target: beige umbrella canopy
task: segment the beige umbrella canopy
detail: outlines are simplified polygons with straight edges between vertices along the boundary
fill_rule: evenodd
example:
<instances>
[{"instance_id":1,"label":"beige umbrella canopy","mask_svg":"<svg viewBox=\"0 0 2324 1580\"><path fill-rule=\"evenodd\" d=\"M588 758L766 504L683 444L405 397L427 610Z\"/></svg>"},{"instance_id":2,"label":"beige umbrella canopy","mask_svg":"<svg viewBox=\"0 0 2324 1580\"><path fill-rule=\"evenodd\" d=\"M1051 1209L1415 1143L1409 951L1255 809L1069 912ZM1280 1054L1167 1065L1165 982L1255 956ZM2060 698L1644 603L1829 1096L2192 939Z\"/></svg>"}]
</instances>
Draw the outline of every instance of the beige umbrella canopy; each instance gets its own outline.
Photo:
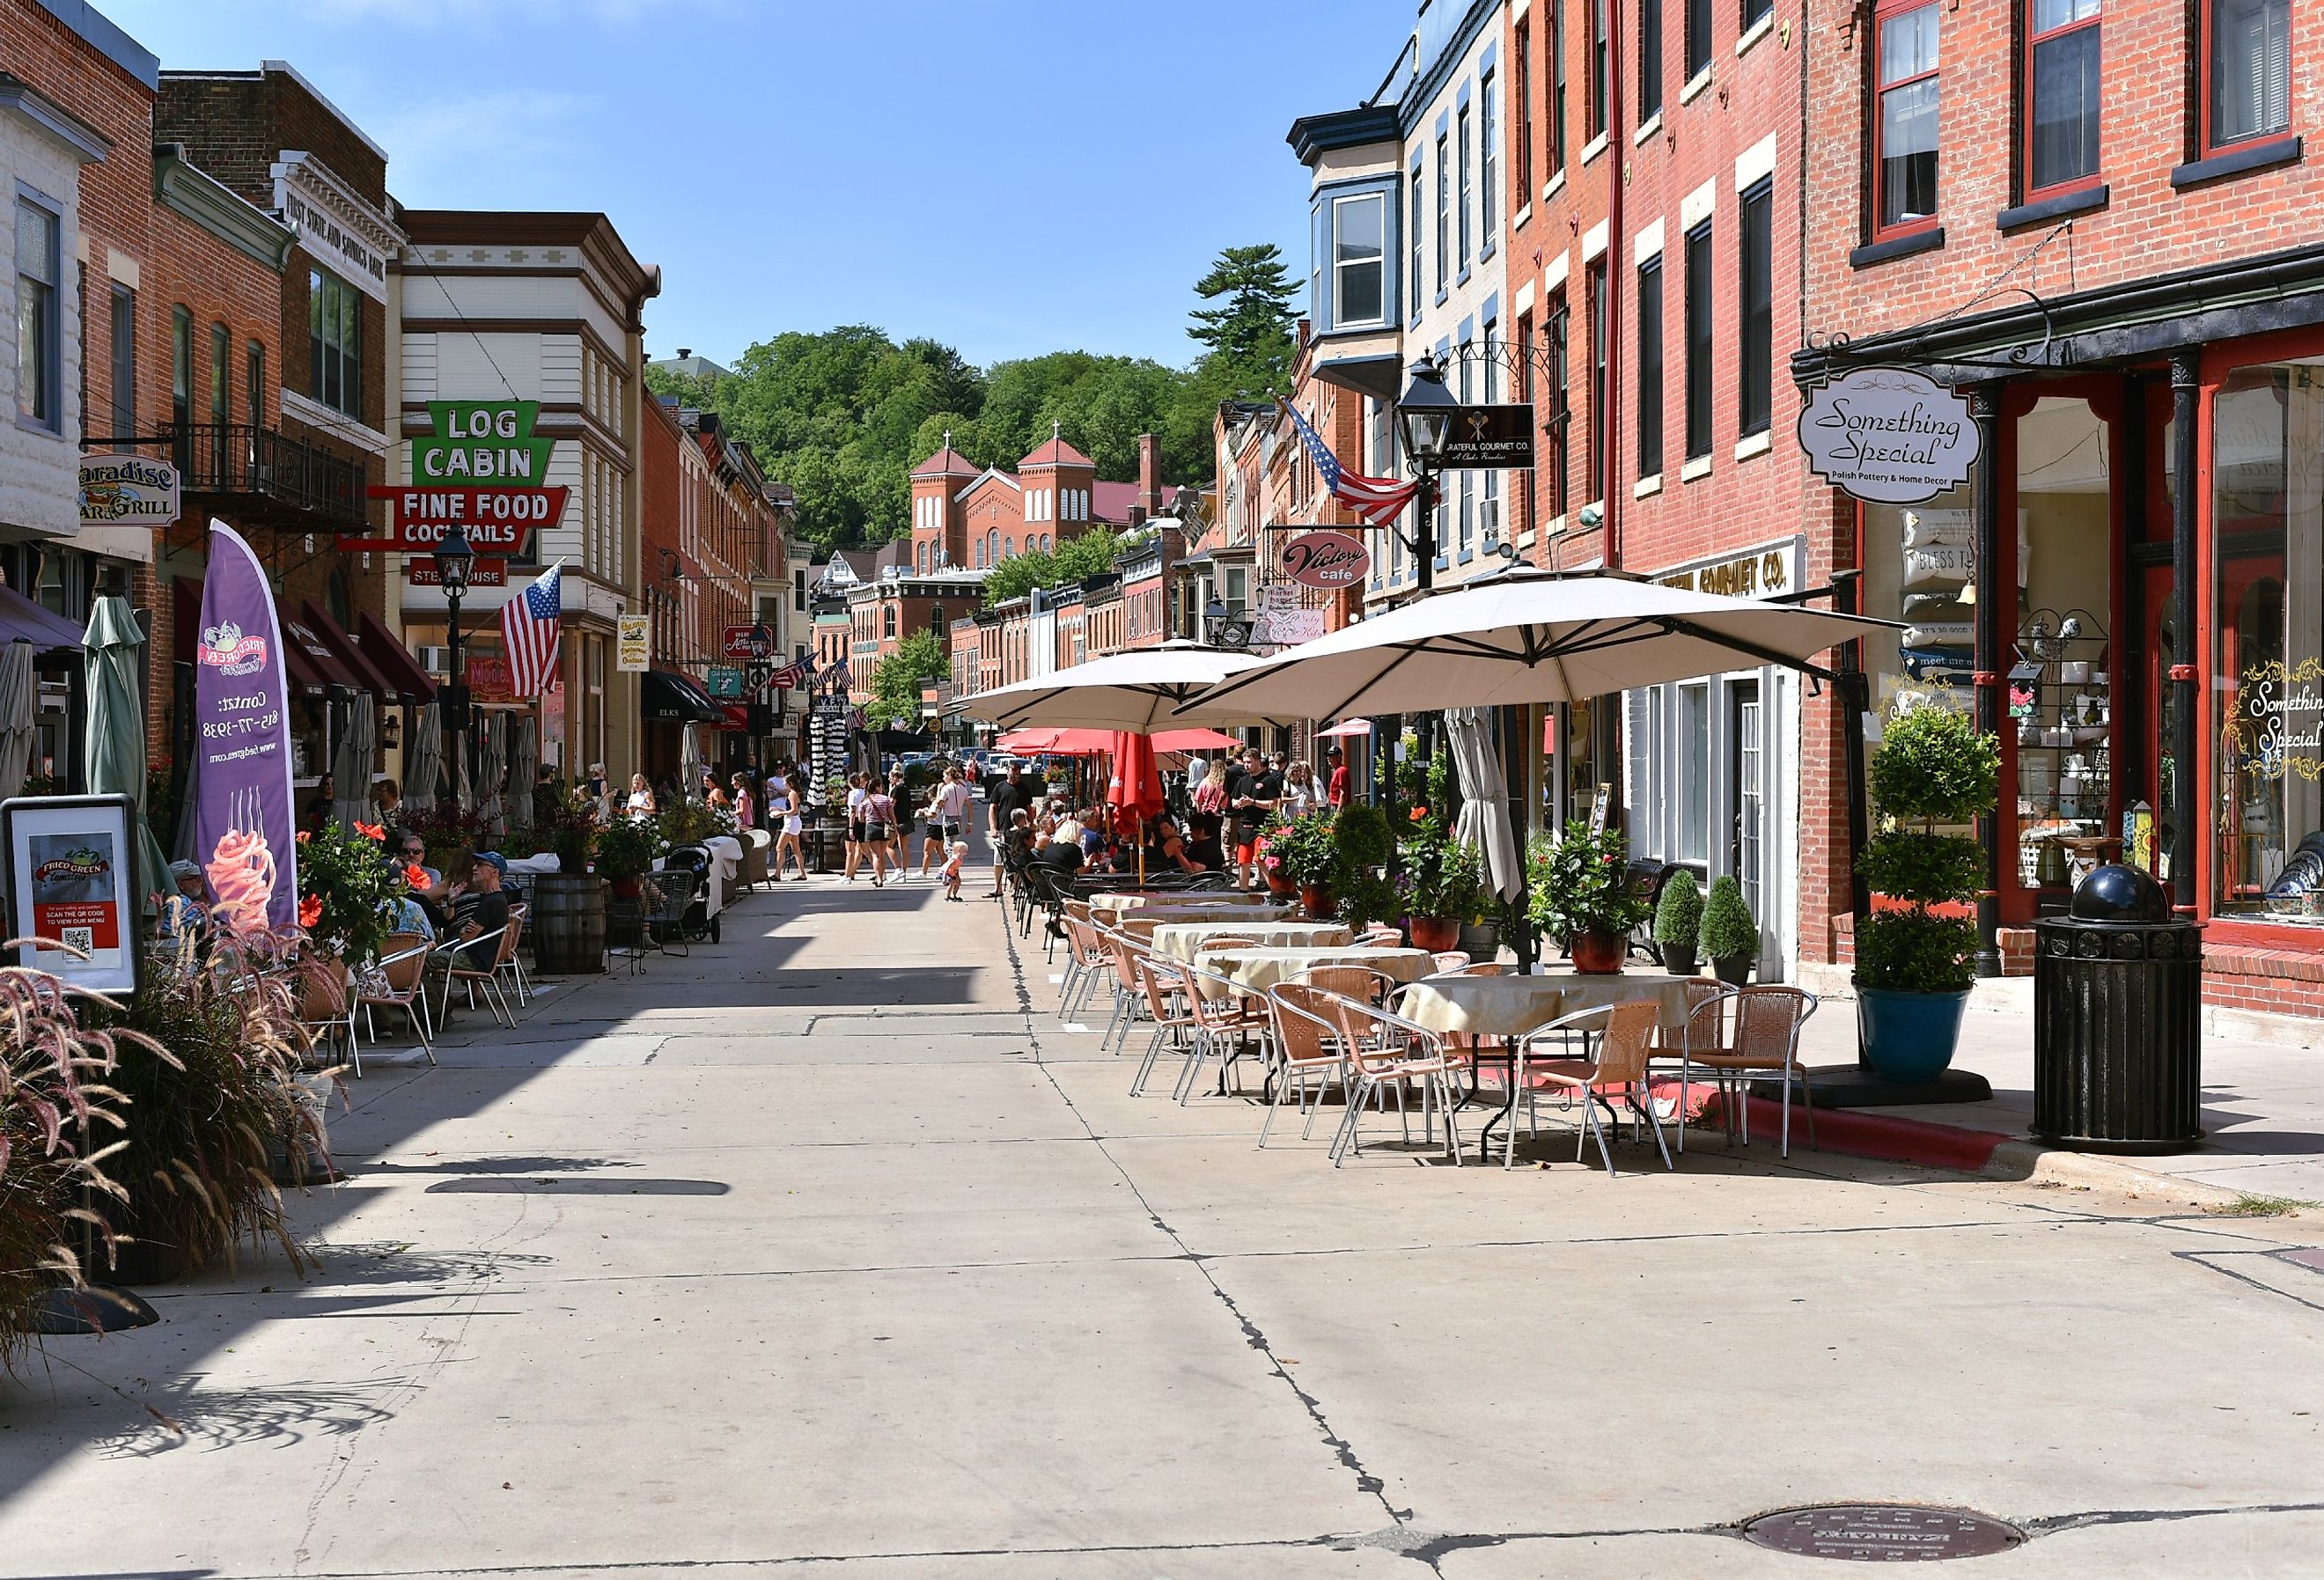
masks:
<instances>
[{"instance_id":1,"label":"beige umbrella canopy","mask_svg":"<svg viewBox=\"0 0 2324 1580\"><path fill-rule=\"evenodd\" d=\"M1211 718L1222 710L1323 717L1579 700L1665 682L1771 664L1799 669L1834 644L1897 628L1888 622L1775 603L1694 592L1619 573L1519 572L1409 603L1240 670L1196 698L1180 718Z\"/></svg>"},{"instance_id":2,"label":"beige umbrella canopy","mask_svg":"<svg viewBox=\"0 0 2324 1580\"><path fill-rule=\"evenodd\" d=\"M1311 709L1294 704L1280 713L1240 704L1212 707L1197 700L1221 682L1261 662L1249 656L1187 642L1170 642L1156 648L1114 654L967 698L960 706L963 713L1010 729L1029 725L1146 734L1198 725L1264 724L1311 716Z\"/></svg>"}]
</instances>

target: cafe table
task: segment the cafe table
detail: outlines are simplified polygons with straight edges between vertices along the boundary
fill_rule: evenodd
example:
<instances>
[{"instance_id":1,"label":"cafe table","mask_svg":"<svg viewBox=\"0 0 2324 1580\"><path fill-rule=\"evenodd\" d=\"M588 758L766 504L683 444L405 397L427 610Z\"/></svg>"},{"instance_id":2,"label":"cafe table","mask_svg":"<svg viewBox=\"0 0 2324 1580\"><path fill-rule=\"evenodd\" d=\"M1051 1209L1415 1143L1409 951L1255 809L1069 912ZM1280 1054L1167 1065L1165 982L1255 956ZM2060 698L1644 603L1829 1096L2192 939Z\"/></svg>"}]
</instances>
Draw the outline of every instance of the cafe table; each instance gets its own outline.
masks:
<instances>
[{"instance_id":1,"label":"cafe table","mask_svg":"<svg viewBox=\"0 0 2324 1580\"><path fill-rule=\"evenodd\" d=\"M1270 894L1224 890L1132 890L1095 892L1087 897L1092 914L1099 916L1194 906L1237 909L1274 906L1275 899Z\"/></svg>"},{"instance_id":2,"label":"cafe table","mask_svg":"<svg viewBox=\"0 0 2324 1580\"><path fill-rule=\"evenodd\" d=\"M1404 947L1356 946L1336 947L1308 945L1222 950L1197 950L1193 964L1212 977L1224 978L1241 992L1257 996L1313 967L1339 965L1360 966L1381 972L1397 983L1412 983L1436 968L1434 956L1429 951ZM1206 997L1220 997L1226 991L1206 977L1199 983Z\"/></svg>"},{"instance_id":3,"label":"cafe table","mask_svg":"<svg viewBox=\"0 0 2324 1580\"><path fill-rule=\"evenodd\" d=\"M1353 933L1346 924L1296 920L1242 921L1221 919L1167 921L1153 929L1152 947L1159 955L1191 963L1206 944L1220 939L1244 939L1261 947L1343 947L1353 945Z\"/></svg>"},{"instance_id":4,"label":"cafe table","mask_svg":"<svg viewBox=\"0 0 2324 1580\"><path fill-rule=\"evenodd\" d=\"M1480 1139L1480 1157L1486 1154L1492 1128L1498 1123L1512 1123L1521 1086L1516 1077L1517 1042L1527 1032L1562 1017L1628 1002L1649 1000L1656 1004L1658 1025L1668 1030L1682 1030L1687 1022L1692 989L1708 979L1640 974L1583 974L1560 969L1535 975L1488 976L1442 975L1417 982L1400 996L1397 1012L1425 1029L1444 1035L1467 1035L1478 1040L1471 1052L1477 1062L1493 1058L1505 1067L1508 1098L1499 1113L1489 1120ZM1500 1049L1486 1046L1487 1038L1503 1039ZM1473 1065L1470 1097L1477 1095Z\"/></svg>"}]
</instances>

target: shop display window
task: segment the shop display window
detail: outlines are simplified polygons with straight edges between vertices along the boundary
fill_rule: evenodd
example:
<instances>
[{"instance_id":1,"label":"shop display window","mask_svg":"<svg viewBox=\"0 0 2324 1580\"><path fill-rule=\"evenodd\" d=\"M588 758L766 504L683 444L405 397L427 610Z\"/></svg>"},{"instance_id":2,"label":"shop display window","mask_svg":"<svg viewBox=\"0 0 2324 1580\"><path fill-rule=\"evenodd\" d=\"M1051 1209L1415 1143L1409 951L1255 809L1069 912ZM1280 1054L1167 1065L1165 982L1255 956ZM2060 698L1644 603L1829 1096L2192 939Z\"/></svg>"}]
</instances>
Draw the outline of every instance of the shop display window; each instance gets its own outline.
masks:
<instances>
[{"instance_id":1,"label":"shop display window","mask_svg":"<svg viewBox=\"0 0 2324 1580\"><path fill-rule=\"evenodd\" d=\"M1901 632L1876 633L1862 642L1862 662L1870 682L1873 707L1868 739L1876 744L1885 722L1918 707L1939 707L1973 713L1975 561L1971 524L1972 481L1919 505L1866 504L1863 508L1862 613L1904 625Z\"/></svg>"},{"instance_id":2,"label":"shop display window","mask_svg":"<svg viewBox=\"0 0 2324 1580\"><path fill-rule=\"evenodd\" d=\"M2212 899L2215 911L2324 927L2324 805L2319 805L2319 778L2324 772L2324 358L2251 365L2233 370L2217 393L2213 411L2213 618L2216 649Z\"/></svg>"}]
</instances>

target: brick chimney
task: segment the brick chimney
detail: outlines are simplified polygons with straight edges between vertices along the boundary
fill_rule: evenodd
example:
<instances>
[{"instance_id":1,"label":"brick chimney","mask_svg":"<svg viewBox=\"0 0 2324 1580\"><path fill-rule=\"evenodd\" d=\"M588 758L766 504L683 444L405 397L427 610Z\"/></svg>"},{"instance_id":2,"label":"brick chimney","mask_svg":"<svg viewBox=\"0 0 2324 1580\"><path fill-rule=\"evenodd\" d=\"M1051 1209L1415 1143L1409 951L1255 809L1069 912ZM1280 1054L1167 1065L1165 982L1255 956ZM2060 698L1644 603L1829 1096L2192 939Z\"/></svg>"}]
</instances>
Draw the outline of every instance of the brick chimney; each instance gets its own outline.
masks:
<instances>
[{"instance_id":1,"label":"brick chimney","mask_svg":"<svg viewBox=\"0 0 2324 1580\"><path fill-rule=\"evenodd\" d=\"M1160 513L1160 493L1161 489L1157 437L1148 433L1138 436L1140 501L1148 517Z\"/></svg>"}]
</instances>

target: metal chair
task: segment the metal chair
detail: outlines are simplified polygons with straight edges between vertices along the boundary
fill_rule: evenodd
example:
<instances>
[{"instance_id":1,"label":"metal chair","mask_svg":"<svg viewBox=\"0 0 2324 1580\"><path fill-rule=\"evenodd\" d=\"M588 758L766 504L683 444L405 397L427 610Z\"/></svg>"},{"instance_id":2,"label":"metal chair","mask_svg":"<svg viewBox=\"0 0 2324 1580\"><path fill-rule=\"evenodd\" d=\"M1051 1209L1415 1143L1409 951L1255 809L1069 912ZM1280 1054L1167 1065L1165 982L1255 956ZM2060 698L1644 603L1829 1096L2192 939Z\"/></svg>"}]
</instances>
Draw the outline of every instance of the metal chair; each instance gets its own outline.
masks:
<instances>
[{"instance_id":1,"label":"metal chair","mask_svg":"<svg viewBox=\"0 0 2324 1580\"><path fill-rule=\"evenodd\" d=\"M1641 1123L1650 1127L1667 1169L1674 1167L1655 1115L1647 1086L1648 1063L1660 1006L1652 1000L1633 1000L1571 1013L1536 1028L1520 1040L1516 1061L1517 1078L1524 1095L1529 1132L1537 1132L1535 1097L1536 1083L1568 1093L1581 1101L1584 1122L1577 1130L1576 1161L1589 1140L1596 1140L1609 1178L1617 1177L1607 1137L1597 1115L1601 1102L1613 1113L1611 1095L1622 1095ZM1568 1040L1578 1032L1587 1045L1594 1033L1594 1056L1536 1058L1532 1052L1537 1039L1552 1036ZM1514 1099L1505 1142L1504 1169L1513 1166L1516 1125Z\"/></svg>"},{"instance_id":2,"label":"metal chair","mask_svg":"<svg viewBox=\"0 0 2324 1580\"><path fill-rule=\"evenodd\" d=\"M1205 1060L1225 1041L1233 1050L1220 1054L1221 1080L1223 1085L1228 1069L1240 1055L1243 1043L1254 1033L1264 1035L1270 1027L1265 1009L1252 1005L1244 990L1233 979L1190 964L1180 966L1188 991L1188 1003L1196 1021L1193 1049L1175 1090L1181 1106L1188 1102ZM1204 953L1232 952L1256 947L1250 939L1222 938L1204 943Z\"/></svg>"},{"instance_id":3,"label":"metal chair","mask_svg":"<svg viewBox=\"0 0 2324 1580\"><path fill-rule=\"evenodd\" d=\"M1264 1150L1275 1117L1296 1082L1296 1097L1303 1119L1302 1139L1311 1139L1314 1113L1320 1109L1323 1087L1337 1080L1346 1091L1349 1072L1343 1032L1319 989L1289 981L1271 988L1267 1000L1273 1032L1273 1090L1257 1144ZM1308 1089L1311 1077L1318 1082L1314 1104L1310 1105Z\"/></svg>"},{"instance_id":4,"label":"metal chair","mask_svg":"<svg viewBox=\"0 0 2324 1580\"><path fill-rule=\"evenodd\" d=\"M512 1030L516 1020L499 986L499 968L510 941L511 926L507 925L471 939L439 944L439 951L446 962L443 994L436 1013L438 1020L448 1014L450 993L455 981L465 984L470 1009L475 1008L477 987L484 988L485 1000L498 1021ZM474 951L489 943L494 947L491 960L481 967L471 964Z\"/></svg>"},{"instance_id":5,"label":"metal chair","mask_svg":"<svg viewBox=\"0 0 2324 1580\"><path fill-rule=\"evenodd\" d=\"M1201 1025L1190 1003L1198 991L1181 964L1142 950L1130 955L1130 969L1154 1024L1154 1030L1130 1089L1131 1097L1141 1095L1145 1084L1166 1045L1194 1045Z\"/></svg>"},{"instance_id":6,"label":"metal chair","mask_svg":"<svg viewBox=\"0 0 2324 1580\"><path fill-rule=\"evenodd\" d=\"M357 993L356 1002L363 1011L366 1032L376 1041L377 1036L373 1011L381 1006L402 1011L407 1017L431 1066L438 1062L432 1048L432 1027L428 1007L425 980L426 960L433 949L430 941L419 933L392 933L383 943L387 952L375 962L385 985Z\"/></svg>"},{"instance_id":7,"label":"metal chair","mask_svg":"<svg viewBox=\"0 0 2324 1580\"><path fill-rule=\"evenodd\" d=\"M531 988L522 963L521 947L529 919L529 906L514 903L510 910L510 930L512 938L498 970L507 974L518 1005L529 1004L531 994Z\"/></svg>"},{"instance_id":8,"label":"metal chair","mask_svg":"<svg viewBox=\"0 0 2324 1580\"><path fill-rule=\"evenodd\" d=\"M1691 1080L1698 1071L1709 1073L1718 1084L1723 1123L1731 1145L1739 1114L1744 1143L1750 1142L1747 1088L1750 1078L1775 1076L1782 1083L1780 1155L1788 1158L1789 1115L1794 1085L1801 1088L1811 1148L1817 1149L1813 1102L1805 1086L1805 1069L1798 1056L1801 1030L1821 1003L1814 994L1784 984L1757 984L1719 993L1692 1010L1680 1058L1680 1150L1684 1150L1686 1109ZM1720 1013L1731 1007L1731 1037L1723 1039L1718 1029ZM1701 1039L1695 1034L1699 1018L1711 1020L1711 1030Z\"/></svg>"},{"instance_id":9,"label":"metal chair","mask_svg":"<svg viewBox=\"0 0 2324 1580\"><path fill-rule=\"evenodd\" d=\"M360 1049L355 1037L353 1012L343 964L328 956L308 955L300 959L295 967L299 986L298 1020L311 1047L319 1039L337 1049L343 1048L357 1078L362 1076Z\"/></svg>"},{"instance_id":10,"label":"metal chair","mask_svg":"<svg viewBox=\"0 0 2324 1580\"><path fill-rule=\"evenodd\" d=\"M1420 1082L1424 1113L1424 1141L1433 1140L1434 1116L1440 1112L1444 1121L1446 1154L1457 1168L1462 1162L1454 1118L1457 1101L1440 1039L1434 1032L1375 1004L1317 988L1316 1000L1340 1026L1350 1072L1345 1117L1333 1145L1333 1162L1338 1168L1350 1154L1360 1155L1360 1120L1365 1104L1395 1091L1406 1142L1411 1141L1406 1095L1414 1080Z\"/></svg>"}]
</instances>

